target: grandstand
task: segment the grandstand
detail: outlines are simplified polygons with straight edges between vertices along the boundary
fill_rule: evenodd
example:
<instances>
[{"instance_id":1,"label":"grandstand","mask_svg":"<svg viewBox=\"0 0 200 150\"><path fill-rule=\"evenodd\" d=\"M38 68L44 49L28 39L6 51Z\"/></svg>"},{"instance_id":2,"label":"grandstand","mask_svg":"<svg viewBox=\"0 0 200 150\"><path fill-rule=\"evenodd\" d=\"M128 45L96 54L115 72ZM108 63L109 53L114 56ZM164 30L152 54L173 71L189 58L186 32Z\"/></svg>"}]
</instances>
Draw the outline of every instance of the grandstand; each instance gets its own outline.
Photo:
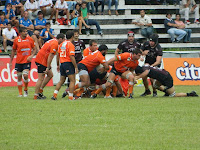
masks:
<instances>
[{"instance_id":1,"label":"grandstand","mask_svg":"<svg viewBox=\"0 0 200 150\"><path fill-rule=\"evenodd\" d=\"M165 17L166 12L170 12L173 14L179 13L179 5L173 6L175 5L144 5L136 5L132 3L127 0L119 0L119 16L114 15L110 16L107 13L108 8L106 4L105 9L105 15L90 16L90 19L94 19L98 21L103 31L104 36L98 35L97 31L95 26L92 26L90 30L91 34L90 36L85 35L84 26L83 29L83 35L80 35L80 39L84 40L87 45L90 39L98 39L98 44L107 44L109 48L113 50L117 48L118 43L126 39L127 37L127 33L130 29L135 32L135 38L141 42L142 44L146 39L140 34L140 30L138 26L131 24L132 20L138 18L140 9L145 9L147 15L151 18L153 22L153 26L155 30L159 35L159 41L162 47L166 49L170 48L181 49L190 50L188 49L196 50L200 50L200 45L199 41L200 33L199 34L200 25L194 24L187 25L186 28L192 29L191 43L171 43L169 37L164 28L164 24L163 24ZM70 30L75 29L75 26L59 25L51 25L56 34ZM5 6L1 6L0 9L2 10ZM114 10L114 5L110 8ZM174 16L171 18L175 18L175 15Z\"/></svg>"}]
</instances>

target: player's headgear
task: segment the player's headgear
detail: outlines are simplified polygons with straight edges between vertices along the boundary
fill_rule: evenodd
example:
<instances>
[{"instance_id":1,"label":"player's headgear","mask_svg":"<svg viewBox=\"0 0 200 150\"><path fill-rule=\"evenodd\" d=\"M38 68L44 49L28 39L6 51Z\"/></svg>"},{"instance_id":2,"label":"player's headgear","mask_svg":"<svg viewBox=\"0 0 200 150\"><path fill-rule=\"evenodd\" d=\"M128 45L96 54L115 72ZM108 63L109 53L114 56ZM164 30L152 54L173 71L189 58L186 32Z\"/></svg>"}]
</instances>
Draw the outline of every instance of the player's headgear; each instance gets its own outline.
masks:
<instances>
[{"instance_id":1,"label":"player's headgear","mask_svg":"<svg viewBox=\"0 0 200 150\"><path fill-rule=\"evenodd\" d=\"M144 72L143 68L139 66L137 66L135 70L136 75L137 74L140 74Z\"/></svg>"},{"instance_id":2,"label":"player's headgear","mask_svg":"<svg viewBox=\"0 0 200 150\"><path fill-rule=\"evenodd\" d=\"M151 34L149 40L155 42L156 45L158 42L158 37L160 37L156 34L152 34L152 36Z\"/></svg>"},{"instance_id":3,"label":"player's headgear","mask_svg":"<svg viewBox=\"0 0 200 150\"><path fill-rule=\"evenodd\" d=\"M129 31L128 34L128 36L134 36L134 32L133 31Z\"/></svg>"},{"instance_id":4,"label":"player's headgear","mask_svg":"<svg viewBox=\"0 0 200 150\"><path fill-rule=\"evenodd\" d=\"M108 47L105 45L100 45L98 49L100 51L104 50L108 50Z\"/></svg>"}]
</instances>

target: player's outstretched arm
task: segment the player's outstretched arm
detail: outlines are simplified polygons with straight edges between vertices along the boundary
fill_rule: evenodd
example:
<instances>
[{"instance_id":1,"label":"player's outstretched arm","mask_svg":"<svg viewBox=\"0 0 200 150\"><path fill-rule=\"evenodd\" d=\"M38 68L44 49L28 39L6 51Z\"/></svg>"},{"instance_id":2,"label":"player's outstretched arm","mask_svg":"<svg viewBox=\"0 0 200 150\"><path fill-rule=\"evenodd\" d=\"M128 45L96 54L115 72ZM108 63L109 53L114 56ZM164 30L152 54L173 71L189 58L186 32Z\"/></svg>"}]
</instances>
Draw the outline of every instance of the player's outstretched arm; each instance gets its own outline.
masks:
<instances>
[{"instance_id":1,"label":"player's outstretched arm","mask_svg":"<svg viewBox=\"0 0 200 150\"><path fill-rule=\"evenodd\" d=\"M135 80L137 80L141 78L147 77L148 73L149 75L149 70L145 70L143 73L135 77Z\"/></svg>"},{"instance_id":2,"label":"player's outstretched arm","mask_svg":"<svg viewBox=\"0 0 200 150\"><path fill-rule=\"evenodd\" d=\"M16 52L16 50L14 48L11 53L9 65L10 69L12 69L12 63L14 56Z\"/></svg>"}]
</instances>

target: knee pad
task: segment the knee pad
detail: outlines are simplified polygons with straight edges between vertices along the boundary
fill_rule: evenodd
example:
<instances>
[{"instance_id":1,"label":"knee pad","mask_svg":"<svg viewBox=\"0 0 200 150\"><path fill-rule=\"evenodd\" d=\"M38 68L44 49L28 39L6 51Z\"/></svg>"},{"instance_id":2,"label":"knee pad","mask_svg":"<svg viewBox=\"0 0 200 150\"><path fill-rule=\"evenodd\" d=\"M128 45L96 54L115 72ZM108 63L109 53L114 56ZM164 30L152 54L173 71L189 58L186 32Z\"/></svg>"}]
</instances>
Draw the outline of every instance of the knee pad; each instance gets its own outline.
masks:
<instances>
[{"instance_id":1,"label":"knee pad","mask_svg":"<svg viewBox=\"0 0 200 150\"><path fill-rule=\"evenodd\" d=\"M22 80L26 83L30 82L29 81L29 79L25 80L26 79Z\"/></svg>"},{"instance_id":2,"label":"knee pad","mask_svg":"<svg viewBox=\"0 0 200 150\"><path fill-rule=\"evenodd\" d=\"M129 76L133 74L130 72L126 75L126 79L129 79Z\"/></svg>"},{"instance_id":3,"label":"knee pad","mask_svg":"<svg viewBox=\"0 0 200 150\"><path fill-rule=\"evenodd\" d=\"M22 81L18 81L17 84L18 85L22 85Z\"/></svg>"},{"instance_id":4,"label":"knee pad","mask_svg":"<svg viewBox=\"0 0 200 150\"><path fill-rule=\"evenodd\" d=\"M84 70L82 70L79 72L79 76L84 75L88 75L88 71Z\"/></svg>"}]
</instances>

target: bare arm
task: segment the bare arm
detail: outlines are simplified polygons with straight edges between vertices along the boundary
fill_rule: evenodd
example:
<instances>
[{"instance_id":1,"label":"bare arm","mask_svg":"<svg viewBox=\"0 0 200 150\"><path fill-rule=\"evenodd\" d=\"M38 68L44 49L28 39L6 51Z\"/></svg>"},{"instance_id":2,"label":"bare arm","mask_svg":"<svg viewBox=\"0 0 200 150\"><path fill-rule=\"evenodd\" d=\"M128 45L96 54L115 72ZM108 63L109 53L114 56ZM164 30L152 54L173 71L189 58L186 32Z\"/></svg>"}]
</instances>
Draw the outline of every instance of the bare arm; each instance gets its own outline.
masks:
<instances>
[{"instance_id":1,"label":"bare arm","mask_svg":"<svg viewBox=\"0 0 200 150\"><path fill-rule=\"evenodd\" d=\"M60 60L59 62L60 58L60 53L57 53L56 61L57 63L57 70L59 73L60 69Z\"/></svg>"},{"instance_id":2,"label":"bare arm","mask_svg":"<svg viewBox=\"0 0 200 150\"><path fill-rule=\"evenodd\" d=\"M150 66L156 66L160 64L161 64L162 56L157 56L156 61L155 63Z\"/></svg>"},{"instance_id":3,"label":"bare arm","mask_svg":"<svg viewBox=\"0 0 200 150\"><path fill-rule=\"evenodd\" d=\"M13 49L11 53L9 65L10 69L12 69L12 63L14 56L16 52L17 51Z\"/></svg>"},{"instance_id":4,"label":"bare arm","mask_svg":"<svg viewBox=\"0 0 200 150\"><path fill-rule=\"evenodd\" d=\"M54 54L52 53L50 53L47 60L47 67L45 73L47 73L50 69L52 61L54 57Z\"/></svg>"},{"instance_id":5,"label":"bare arm","mask_svg":"<svg viewBox=\"0 0 200 150\"><path fill-rule=\"evenodd\" d=\"M109 71L109 66L107 62L106 62L102 64L107 72L108 69Z\"/></svg>"},{"instance_id":6,"label":"bare arm","mask_svg":"<svg viewBox=\"0 0 200 150\"><path fill-rule=\"evenodd\" d=\"M34 30L34 26L32 25L29 26L25 28L29 29L27 30Z\"/></svg>"},{"instance_id":7,"label":"bare arm","mask_svg":"<svg viewBox=\"0 0 200 150\"><path fill-rule=\"evenodd\" d=\"M117 56L121 50L117 48L115 51L115 56Z\"/></svg>"},{"instance_id":8,"label":"bare arm","mask_svg":"<svg viewBox=\"0 0 200 150\"><path fill-rule=\"evenodd\" d=\"M145 70L143 73L138 76L135 77L135 80L139 80L138 79L146 77L149 73L149 70Z\"/></svg>"}]
</instances>

